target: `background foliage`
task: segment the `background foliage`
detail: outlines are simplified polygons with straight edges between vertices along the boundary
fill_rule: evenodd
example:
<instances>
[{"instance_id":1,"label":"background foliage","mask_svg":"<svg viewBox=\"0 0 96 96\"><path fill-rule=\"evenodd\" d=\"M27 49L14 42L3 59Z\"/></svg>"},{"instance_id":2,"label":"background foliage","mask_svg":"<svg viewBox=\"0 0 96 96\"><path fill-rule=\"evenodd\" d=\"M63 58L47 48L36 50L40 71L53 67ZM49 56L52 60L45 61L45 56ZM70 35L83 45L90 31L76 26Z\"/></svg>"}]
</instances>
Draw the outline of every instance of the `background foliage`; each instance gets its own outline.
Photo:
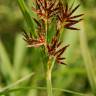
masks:
<instances>
[{"instance_id":1,"label":"background foliage","mask_svg":"<svg viewBox=\"0 0 96 96\"><path fill-rule=\"evenodd\" d=\"M35 15L31 10L32 5L33 7L33 1L35 0L25 0L25 5L28 9L28 11L25 7L25 14L29 14L25 16L23 12L23 15L18 4L17 0L0 0L0 94L3 96L2 94L5 94L5 96L47 96L45 88L40 88L42 87L46 87L45 78L45 71L43 67L42 56L41 52L40 54L40 49L30 48L26 48L25 42L23 40L22 33L21 29L23 28L27 30L27 31L34 30L33 27L35 26L34 21L31 25L29 20L27 19L27 24L25 19L30 17L27 16L35 16ZM55 67L53 71L52 76L53 87L59 89L54 89L54 96L96 96L96 30L96 0L74 0L76 1L74 5L77 5L78 3L82 4L80 10L76 12L79 13L84 13L84 20L79 24L77 24L78 26L81 30L79 31L65 30L64 35L63 33L62 37L64 41L64 45L69 44L70 44L70 46L64 55L65 55L66 59L67 66L55 64ZM54 24L53 22L51 30L50 28L50 33L52 33ZM72 0L68 0L69 4L70 4L74 1ZM28 26L29 23L31 27L32 26L31 30ZM83 94L77 94L79 93L85 93Z\"/></svg>"}]
</instances>

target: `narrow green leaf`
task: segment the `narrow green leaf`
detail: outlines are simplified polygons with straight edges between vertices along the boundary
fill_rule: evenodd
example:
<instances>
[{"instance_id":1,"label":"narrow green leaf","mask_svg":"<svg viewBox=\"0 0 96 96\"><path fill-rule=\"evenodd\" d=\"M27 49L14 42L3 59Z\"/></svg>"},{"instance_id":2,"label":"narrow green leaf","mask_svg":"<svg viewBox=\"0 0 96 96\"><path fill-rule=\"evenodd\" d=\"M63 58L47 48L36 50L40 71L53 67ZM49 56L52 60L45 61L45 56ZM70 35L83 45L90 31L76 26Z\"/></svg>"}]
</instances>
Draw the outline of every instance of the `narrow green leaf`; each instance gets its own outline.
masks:
<instances>
[{"instance_id":1,"label":"narrow green leaf","mask_svg":"<svg viewBox=\"0 0 96 96\"><path fill-rule=\"evenodd\" d=\"M45 90L46 90L46 87L22 87L20 88L21 87L17 88L4 91L8 93L13 92L20 91L32 89ZM87 96L89 95L85 94L73 91L65 89L57 88L53 88L54 91L60 91L72 94L80 96ZM2 93L0 93L0 94L4 94Z\"/></svg>"},{"instance_id":2,"label":"narrow green leaf","mask_svg":"<svg viewBox=\"0 0 96 96\"><path fill-rule=\"evenodd\" d=\"M85 66L87 73L90 84L94 94L94 96L96 95L96 76L95 71L93 65L94 65L93 61L91 57L91 55L89 51L89 48L88 47L86 38L84 30L84 22L82 22L81 25L80 37L80 41L82 56L83 57L85 64Z\"/></svg>"},{"instance_id":3,"label":"narrow green leaf","mask_svg":"<svg viewBox=\"0 0 96 96\"><path fill-rule=\"evenodd\" d=\"M27 23L29 30L30 31L32 32L33 36L36 36L34 25L31 12L30 11L26 5L24 1L25 0L17 0L18 2L18 4L20 8L25 19Z\"/></svg>"},{"instance_id":4,"label":"narrow green leaf","mask_svg":"<svg viewBox=\"0 0 96 96\"><path fill-rule=\"evenodd\" d=\"M10 60L10 59L3 44L0 40L0 57L1 61L0 68L2 72L6 79L8 75L12 81L15 81L16 79L15 73L11 63Z\"/></svg>"},{"instance_id":5,"label":"narrow green leaf","mask_svg":"<svg viewBox=\"0 0 96 96\"><path fill-rule=\"evenodd\" d=\"M33 73L31 73L27 75L18 80L14 83L11 84L6 87L2 88L0 91L0 93L4 93L5 91L10 89L11 88L12 88L21 83L29 78L35 74Z\"/></svg>"},{"instance_id":6,"label":"narrow green leaf","mask_svg":"<svg viewBox=\"0 0 96 96\"><path fill-rule=\"evenodd\" d=\"M23 39L23 36L19 35L17 35L16 38L14 52L14 68L16 71L17 75L20 75L20 70L21 70L24 58L27 48Z\"/></svg>"}]
</instances>

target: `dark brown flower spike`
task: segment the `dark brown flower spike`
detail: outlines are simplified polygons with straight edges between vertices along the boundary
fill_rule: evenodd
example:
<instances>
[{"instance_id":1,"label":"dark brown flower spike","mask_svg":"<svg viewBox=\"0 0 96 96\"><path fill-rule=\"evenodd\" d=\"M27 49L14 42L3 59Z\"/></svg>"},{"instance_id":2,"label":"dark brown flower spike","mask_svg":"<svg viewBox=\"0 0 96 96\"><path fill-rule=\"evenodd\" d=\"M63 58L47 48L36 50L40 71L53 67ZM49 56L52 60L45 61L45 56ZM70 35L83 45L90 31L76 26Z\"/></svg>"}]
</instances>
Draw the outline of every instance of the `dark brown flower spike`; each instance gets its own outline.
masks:
<instances>
[{"instance_id":1,"label":"dark brown flower spike","mask_svg":"<svg viewBox=\"0 0 96 96\"><path fill-rule=\"evenodd\" d=\"M62 55L65 51L69 45L67 45L62 48L55 52L56 60L57 62L61 64L65 64L62 60L66 59L63 57L61 57Z\"/></svg>"},{"instance_id":2,"label":"dark brown flower spike","mask_svg":"<svg viewBox=\"0 0 96 96\"><path fill-rule=\"evenodd\" d=\"M56 62L60 64L66 64L62 61L66 58L61 57L63 53L64 53L66 49L69 45L67 45L60 49L61 42L58 42L57 38L55 37L54 37L51 42L51 43L47 45L47 47L49 55L54 56L56 58Z\"/></svg>"},{"instance_id":3,"label":"dark brown flower spike","mask_svg":"<svg viewBox=\"0 0 96 96\"><path fill-rule=\"evenodd\" d=\"M79 8L80 4L78 5L74 8L71 8L73 7L73 3L71 7L69 7L67 2L65 5L65 7L60 1L59 3L59 12L57 16L59 20L58 23L59 24L63 25L65 28L74 30L78 30L80 29L76 28L72 26L74 25L81 21L82 19L79 18L84 14L74 15L73 15L75 11Z\"/></svg>"},{"instance_id":4,"label":"dark brown flower spike","mask_svg":"<svg viewBox=\"0 0 96 96\"><path fill-rule=\"evenodd\" d=\"M40 46L45 44L45 39L43 35L39 35L39 38L37 39L33 39L31 32L29 35L25 32L23 34L24 38L23 39L27 42L28 46L26 47L40 47Z\"/></svg>"},{"instance_id":5,"label":"dark brown flower spike","mask_svg":"<svg viewBox=\"0 0 96 96\"><path fill-rule=\"evenodd\" d=\"M36 0L37 10L36 8L32 8L34 12L35 11L41 18L41 19L45 20L44 21L49 18L56 14L58 11L58 7L57 9L58 2L57 4L56 0Z\"/></svg>"}]
</instances>

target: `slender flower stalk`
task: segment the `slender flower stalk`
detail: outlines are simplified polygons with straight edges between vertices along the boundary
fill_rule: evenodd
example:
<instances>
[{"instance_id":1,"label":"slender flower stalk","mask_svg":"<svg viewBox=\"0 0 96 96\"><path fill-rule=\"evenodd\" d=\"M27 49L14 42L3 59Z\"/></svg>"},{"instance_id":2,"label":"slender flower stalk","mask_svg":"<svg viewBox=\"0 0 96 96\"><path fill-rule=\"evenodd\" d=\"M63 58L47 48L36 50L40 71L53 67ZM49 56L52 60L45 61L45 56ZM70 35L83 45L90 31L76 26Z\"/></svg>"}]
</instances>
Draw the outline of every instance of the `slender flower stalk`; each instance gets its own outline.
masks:
<instances>
[{"instance_id":1,"label":"slender flower stalk","mask_svg":"<svg viewBox=\"0 0 96 96\"><path fill-rule=\"evenodd\" d=\"M46 76L47 82L47 90L48 96L53 96L52 88L52 84L51 79L52 75L51 77L53 66L54 68L55 58L51 59L53 58L49 58L47 66L47 76L46 74L47 78Z\"/></svg>"},{"instance_id":2,"label":"slender flower stalk","mask_svg":"<svg viewBox=\"0 0 96 96\"><path fill-rule=\"evenodd\" d=\"M53 96L52 87L51 76L52 72L51 65L52 67L51 63L50 59L51 61L50 56L48 61L47 68L47 72L46 77L47 75L46 79L47 85L47 92L48 96ZM46 48L45 49L47 49L47 41L48 27L48 19L46 19L45 24L45 30L46 34L44 35L46 35L45 39L46 41L45 42L45 46ZM46 11L46 15L47 17L47 13ZM48 50L46 50L46 51L47 51Z\"/></svg>"},{"instance_id":3,"label":"slender flower stalk","mask_svg":"<svg viewBox=\"0 0 96 96\"><path fill-rule=\"evenodd\" d=\"M48 21L46 18L45 25L46 34L45 32L46 38L45 36L46 42L45 47L47 47L47 40L48 28Z\"/></svg>"}]
</instances>

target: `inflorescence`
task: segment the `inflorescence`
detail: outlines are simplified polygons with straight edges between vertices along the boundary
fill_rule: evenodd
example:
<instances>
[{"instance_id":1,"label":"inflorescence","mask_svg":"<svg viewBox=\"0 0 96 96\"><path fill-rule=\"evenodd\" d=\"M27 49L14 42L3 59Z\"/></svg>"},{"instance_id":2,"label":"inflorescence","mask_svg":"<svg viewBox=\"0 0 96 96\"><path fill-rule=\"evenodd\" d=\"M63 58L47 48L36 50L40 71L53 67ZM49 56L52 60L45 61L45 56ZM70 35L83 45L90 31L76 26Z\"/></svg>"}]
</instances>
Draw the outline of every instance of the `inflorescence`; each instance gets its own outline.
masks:
<instances>
[{"instance_id":1,"label":"inflorescence","mask_svg":"<svg viewBox=\"0 0 96 96\"><path fill-rule=\"evenodd\" d=\"M51 56L57 58L55 59L57 63L61 64L65 64L66 63L62 61L65 59L62 55L65 51L66 49L69 45L67 45L63 47L61 47L62 42L60 40L60 36L61 32L60 32L62 28L65 28L73 30L78 30L80 29L76 28L72 26L74 25L81 21L82 19L80 18L83 14L74 15L74 12L78 9L80 5L78 5L73 8L73 4L69 7L68 3L63 4L61 1L51 0L36 0L36 8L34 7L32 7L32 10L36 13L39 18L39 20L38 20L35 18L33 18L38 27L37 28L37 32L38 36L37 37L33 37L31 33L29 34L28 35L25 31L23 35L24 37L24 39L27 43L29 48L30 47L37 47L44 46L47 51L49 57ZM49 27L49 22L52 22L52 18L55 17L56 17L56 32L54 36L52 38L51 42L47 42L46 33L47 35L46 24L46 20Z\"/></svg>"}]
</instances>

